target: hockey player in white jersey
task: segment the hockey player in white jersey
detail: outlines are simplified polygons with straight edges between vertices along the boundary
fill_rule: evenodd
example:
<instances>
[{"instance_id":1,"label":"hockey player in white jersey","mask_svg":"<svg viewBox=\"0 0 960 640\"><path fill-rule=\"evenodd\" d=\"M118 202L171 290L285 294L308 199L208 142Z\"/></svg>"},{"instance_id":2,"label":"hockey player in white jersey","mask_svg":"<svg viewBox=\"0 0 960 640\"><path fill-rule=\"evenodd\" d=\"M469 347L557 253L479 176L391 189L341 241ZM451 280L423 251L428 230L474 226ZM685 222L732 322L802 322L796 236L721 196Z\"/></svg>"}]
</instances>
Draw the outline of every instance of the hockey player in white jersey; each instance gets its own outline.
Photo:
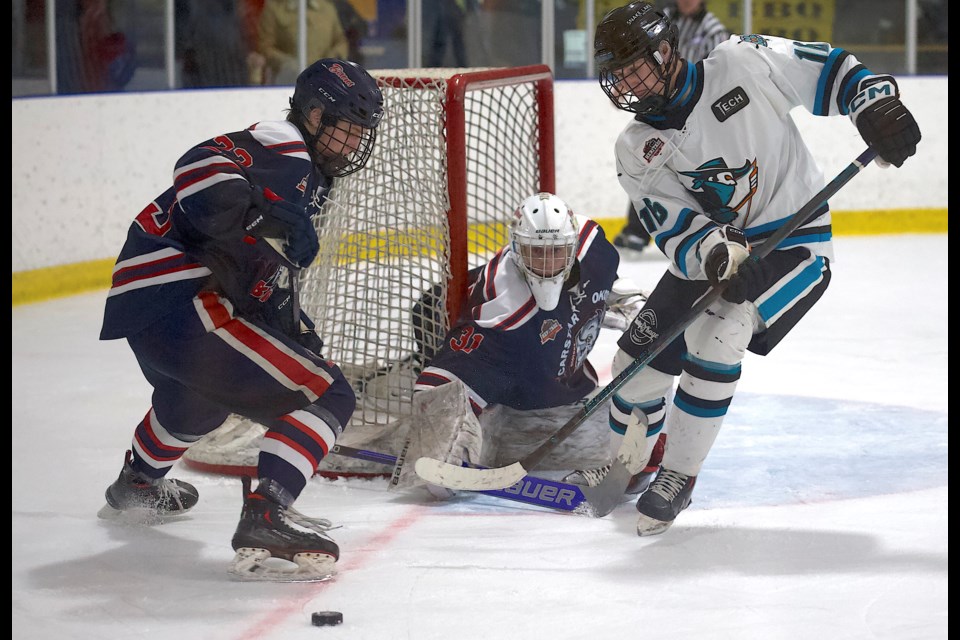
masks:
<instances>
[{"instance_id":1,"label":"hockey player in white jersey","mask_svg":"<svg viewBox=\"0 0 960 640\"><path fill-rule=\"evenodd\" d=\"M610 423L624 426L639 410L648 426L648 451L661 431L669 433L659 475L637 501L639 536L663 533L690 502L695 482L720 428L737 386L745 352L767 355L820 298L828 286L833 255L830 209L825 204L763 260L746 260L752 247L757 247L824 186L824 178L788 112L799 105L817 116L848 116L883 166L899 166L914 153L921 134L913 117L901 101L894 77L872 73L849 52L822 42L802 42L762 35L732 36L703 61L693 64L677 55L677 29L647 2L635 2L609 12L596 26L595 55L601 88L616 107L636 115L617 138L615 153L619 181L670 264L636 319L619 340L612 374L621 372L657 334L668 329L713 285L730 280L720 299L614 395ZM665 399L679 376L670 407Z\"/></svg>"}]
</instances>

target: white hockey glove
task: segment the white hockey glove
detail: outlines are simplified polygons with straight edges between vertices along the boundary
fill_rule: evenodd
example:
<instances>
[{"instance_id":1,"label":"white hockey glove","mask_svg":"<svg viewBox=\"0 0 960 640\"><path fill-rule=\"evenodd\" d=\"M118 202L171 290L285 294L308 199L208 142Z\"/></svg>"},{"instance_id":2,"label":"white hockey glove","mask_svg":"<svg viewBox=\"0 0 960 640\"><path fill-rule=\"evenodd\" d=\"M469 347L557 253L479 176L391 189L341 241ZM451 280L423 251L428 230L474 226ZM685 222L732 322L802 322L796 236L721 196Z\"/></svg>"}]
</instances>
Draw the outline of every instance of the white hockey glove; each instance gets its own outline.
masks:
<instances>
[{"instance_id":1,"label":"white hockey glove","mask_svg":"<svg viewBox=\"0 0 960 640\"><path fill-rule=\"evenodd\" d=\"M639 312L649 296L649 292L642 290L635 282L628 278L619 278L614 282L606 302L606 312L601 323L602 327L622 331L626 330Z\"/></svg>"},{"instance_id":2,"label":"white hockey glove","mask_svg":"<svg viewBox=\"0 0 960 640\"><path fill-rule=\"evenodd\" d=\"M702 269L710 283L715 286L724 281L731 279L737 271L738 266L750 256L749 244L742 229L729 225L723 225L713 230L703 237L698 244L696 254Z\"/></svg>"}]
</instances>

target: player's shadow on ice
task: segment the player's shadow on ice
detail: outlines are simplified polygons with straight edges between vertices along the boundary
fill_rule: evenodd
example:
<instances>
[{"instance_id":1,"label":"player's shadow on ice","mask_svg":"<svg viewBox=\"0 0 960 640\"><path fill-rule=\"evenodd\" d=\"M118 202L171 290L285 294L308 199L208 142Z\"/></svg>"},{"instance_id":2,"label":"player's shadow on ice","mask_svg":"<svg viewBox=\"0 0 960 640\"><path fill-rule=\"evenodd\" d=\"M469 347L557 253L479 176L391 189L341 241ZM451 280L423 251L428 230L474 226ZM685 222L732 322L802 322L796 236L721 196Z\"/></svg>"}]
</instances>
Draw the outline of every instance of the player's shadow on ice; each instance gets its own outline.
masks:
<instances>
[{"instance_id":1,"label":"player's shadow on ice","mask_svg":"<svg viewBox=\"0 0 960 640\"><path fill-rule=\"evenodd\" d=\"M694 576L698 574L724 572L749 576L786 576L866 573L889 574L902 574L906 571L948 572L947 553L913 553L899 549L885 549L873 536L857 533L830 531L769 529L738 526L694 525L674 524L666 533L645 538L636 537L636 518L632 514L618 523L617 529L628 529L637 544L625 557L621 555L604 569L623 581L634 581L636 567L641 566L648 575Z\"/></svg>"},{"instance_id":2,"label":"player's shadow on ice","mask_svg":"<svg viewBox=\"0 0 960 640\"><path fill-rule=\"evenodd\" d=\"M202 524L203 536L215 541L218 553L211 553L208 544L195 539L197 523L191 523L192 513L177 521L153 526L136 526L114 522L97 521L109 540L95 546L110 549L40 566L28 572L31 588L41 588L62 594L66 601L76 598L77 606L71 611L63 612L82 620L107 612L114 617L128 616L141 620L143 610L168 608L174 598L178 617L204 616L209 610L209 602L202 598L192 599L189 594L195 591L231 591L233 581L227 576L227 567L233 556L229 541L235 527L235 521L225 522L223 531L213 531L209 522ZM184 590L180 595L171 595L169 585L180 585ZM140 606L117 606L118 602L138 602ZM240 586L257 589L244 583Z\"/></svg>"}]
</instances>

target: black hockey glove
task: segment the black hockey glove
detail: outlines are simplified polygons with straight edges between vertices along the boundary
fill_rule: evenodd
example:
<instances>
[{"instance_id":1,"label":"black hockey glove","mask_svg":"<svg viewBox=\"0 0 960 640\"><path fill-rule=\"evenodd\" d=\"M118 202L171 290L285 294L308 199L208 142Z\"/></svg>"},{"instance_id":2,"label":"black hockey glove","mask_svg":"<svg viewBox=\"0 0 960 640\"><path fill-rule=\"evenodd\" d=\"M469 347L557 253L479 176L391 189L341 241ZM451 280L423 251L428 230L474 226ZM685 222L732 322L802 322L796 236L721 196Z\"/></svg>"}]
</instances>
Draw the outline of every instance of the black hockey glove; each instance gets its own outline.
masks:
<instances>
[{"instance_id":1,"label":"black hockey glove","mask_svg":"<svg viewBox=\"0 0 960 640\"><path fill-rule=\"evenodd\" d=\"M753 301L766 289L767 269L763 263L752 256L739 264L735 275L729 279L729 283L721 294L723 299L734 304L740 304L747 300Z\"/></svg>"},{"instance_id":2,"label":"black hockey glove","mask_svg":"<svg viewBox=\"0 0 960 640\"><path fill-rule=\"evenodd\" d=\"M322 358L323 341L314 330L315 326L313 322L301 308L298 321L294 321L292 309L293 304L292 293L289 288L277 287L271 296L262 306L260 310L260 317L266 324L279 330Z\"/></svg>"},{"instance_id":3,"label":"black hockey glove","mask_svg":"<svg viewBox=\"0 0 960 640\"><path fill-rule=\"evenodd\" d=\"M322 351L324 346L324 342L315 331L315 325L306 313L301 310L301 325L300 330L296 338L298 342L318 356L324 358Z\"/></svg>"},{"instance_id":4,"label":"black hockey glove","mask_svg":"<svg viewBox=\"0 0 960 640\"><path fill-rule=\"evenodd\" d=\"M266 245L284 261L294 268L305 268L311 265L319 250L319 242L311 219L304 209L281 199L270 191L254 187L251 192L251 206L243 223L246 233L253 238L264 240Z\"/></svg>"},{"instance_id":5,"label":"black hockey glove","mask_svg":"<svg viewBox=\"0 0 960 640\"><path fill-rule=\"evenodd\" d=\"M900 168L905 160L916 153L916 147L921 138L919 128L913 116L900 100L897 84L891 76L871 76L861 81L858 87L859 91L849 104L850 114L863 140L878 154L881 166L892 164Z\"/></svg>"},{"instance_id":6,"label":"black hockey glove","mask_svg":"<svg viewBox=\"0 0 960 640\"><path fill-rule=\"evenodd\" d=\"M701 262L701 267L710 283L715 286L721 282L730 279L736 271L739 264L746 260L749 255L749 244L742 230L731 225L723 225L713 230L703 237L697 247L697 255Z\"/></svg>"}]
</instances>

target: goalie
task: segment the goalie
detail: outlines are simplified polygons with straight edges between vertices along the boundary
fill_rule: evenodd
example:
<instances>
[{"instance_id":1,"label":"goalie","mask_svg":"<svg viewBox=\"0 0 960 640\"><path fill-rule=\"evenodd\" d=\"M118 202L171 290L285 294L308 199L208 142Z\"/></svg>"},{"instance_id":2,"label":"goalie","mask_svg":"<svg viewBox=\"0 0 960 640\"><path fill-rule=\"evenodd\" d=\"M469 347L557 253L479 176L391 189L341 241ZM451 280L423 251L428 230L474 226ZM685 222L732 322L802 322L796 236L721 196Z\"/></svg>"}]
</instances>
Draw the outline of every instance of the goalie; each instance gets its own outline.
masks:
<instances>
[{"instance_id":1,"label":"goalie","mask_svg":"<svg viewBox=\"0 0 960 640\"><path fill-rule=\"evenodd\" d=\"M422 345L428 362L415 381L411 427L392 479L394 487L409 489L422 486L440 499L453 495L450 490L423 482L406 462L425 455L454 464L466 463L490 465L498 450L497 434L483 433L490 423L481 426L480 416L496 406L526 414L557 408L557 419L564 420L578 410L577 404L597 388L598 377L588 358L603 326L623 331L647 297L632 282L617 279L619 256L596 221L574 214L562 200L551 193L539 193L524 200L516 210L509 228L509 242L487 263L470 271L468 298L459 322L447 333L441 345ZM428 293L414 314L429 323L439 307ZM652 475L639 469L635 480Z\"/></svg>"}]
</instances>

